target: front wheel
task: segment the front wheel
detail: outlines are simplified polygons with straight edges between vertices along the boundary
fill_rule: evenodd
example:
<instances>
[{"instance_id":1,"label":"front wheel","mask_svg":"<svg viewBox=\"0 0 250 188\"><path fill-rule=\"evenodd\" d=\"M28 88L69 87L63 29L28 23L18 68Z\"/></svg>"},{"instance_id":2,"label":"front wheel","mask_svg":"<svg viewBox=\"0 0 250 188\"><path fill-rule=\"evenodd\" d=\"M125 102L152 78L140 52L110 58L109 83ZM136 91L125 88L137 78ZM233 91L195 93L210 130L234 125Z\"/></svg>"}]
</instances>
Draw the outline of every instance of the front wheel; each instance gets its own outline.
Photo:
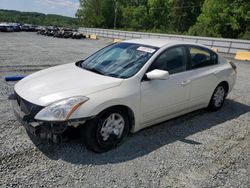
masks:
<instances>
[{"instance_id":1,"label":"front wheel","mask_svg":"<svg viewBox=\"0 0 250 188\"><path fill-rule=\"evenodd\" d=\"M226 87L222 84L221 84L217 86L212 96L209 104L208 109L212 111L216 111L220 109L223 106L227 93Z\"/></svg>"},{"instance_id":2,"label":"front wheel","mask_svg":"<svg viewBox=\"0 0 250 188\"><path fill-rule=\"evenodd\" d=\"M128 116L126 112L120 109L112 109L104 112L97 116L92 120L86 123L86 125L82 127L81 134L87 148L93 151L98 153L105 152L111 149L112 149L121 143L127 136L129 132L129 123Z\"/></svg>"}]
</instances>

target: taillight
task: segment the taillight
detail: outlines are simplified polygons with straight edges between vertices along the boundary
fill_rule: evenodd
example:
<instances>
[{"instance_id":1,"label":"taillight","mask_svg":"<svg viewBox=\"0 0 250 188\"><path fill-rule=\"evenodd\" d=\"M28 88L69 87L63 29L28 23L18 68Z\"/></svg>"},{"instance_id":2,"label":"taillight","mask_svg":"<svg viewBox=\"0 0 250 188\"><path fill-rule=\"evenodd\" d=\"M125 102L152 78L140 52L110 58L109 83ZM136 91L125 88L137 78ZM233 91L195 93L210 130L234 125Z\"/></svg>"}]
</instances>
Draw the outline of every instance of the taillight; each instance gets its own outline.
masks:
<instances>
[{"instance_id":1,"label":"taillight","mask_svg":"<svg viewBox=\"0 0 250 188\"><path fill-rule=\"evenodd\" d=\"M237 66L231 61L229 61L229 63L236 72L237 70Z\"/></svg>"}]
</instances>

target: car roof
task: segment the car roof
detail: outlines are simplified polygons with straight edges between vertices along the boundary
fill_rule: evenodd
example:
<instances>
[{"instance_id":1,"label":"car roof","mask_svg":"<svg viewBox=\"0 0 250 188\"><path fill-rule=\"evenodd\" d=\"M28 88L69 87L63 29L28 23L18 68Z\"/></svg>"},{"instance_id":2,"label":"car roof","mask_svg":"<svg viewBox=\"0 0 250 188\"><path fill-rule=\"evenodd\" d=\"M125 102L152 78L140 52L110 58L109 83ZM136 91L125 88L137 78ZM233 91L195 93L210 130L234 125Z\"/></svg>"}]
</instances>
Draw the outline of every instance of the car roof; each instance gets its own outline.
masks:
<instances>
[{"instance_id":1,"label":"car roof","mask_svg":"<svg viewBox=\"0 0 250 188\"><path fill-rule=\"evenodd\" d=\"M147 38L143 39L132 39L123 41L123 42L130 43L140 44L143 45L152 46L156 47L161 48L165 46L167 46L186 44L198 46L204 47L209 49L209 48L203 45L195 43L190 42L186 42L182 41L173 40L158 38L150 38L146 39Z\"/></svg>"}]
</instances>

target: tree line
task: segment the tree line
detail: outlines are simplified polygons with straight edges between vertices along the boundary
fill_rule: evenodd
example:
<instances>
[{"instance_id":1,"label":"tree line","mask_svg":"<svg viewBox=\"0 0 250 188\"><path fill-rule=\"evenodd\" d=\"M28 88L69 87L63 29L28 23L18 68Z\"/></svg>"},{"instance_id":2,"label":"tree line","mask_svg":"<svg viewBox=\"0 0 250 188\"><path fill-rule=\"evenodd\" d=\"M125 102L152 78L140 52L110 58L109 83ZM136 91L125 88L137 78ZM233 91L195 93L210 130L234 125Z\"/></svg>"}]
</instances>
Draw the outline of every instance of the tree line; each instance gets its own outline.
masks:
<instances>
[{"instance_id":1,"label":"tree line","mask_svg":"<svg viewBox=\"0 0 250 188\"><path fill-rule=\"evenodd\" d=\"M11 10L0 10L0 22L12 22L26 24L30 24L46 26L54 25L55 26L70 27L74 27L78 25L78 19L64 16L49 14L45 14L33 12L23 12Z\"/></svg>"},{"instance_id":2,"label":"tree line","mask_svg":"<svg viewBox=\"0 0 250 188\"><path fill-rule=\"evenodd\" d=\"M137 31L159 32L163 33L180 34L228 38L237 38L250 39L250 4L249 0L168 0L80 0L80 7L76 14L79 19L79 24L88 27L109 28L113 28Z\"/></svg>"}]
</instances>

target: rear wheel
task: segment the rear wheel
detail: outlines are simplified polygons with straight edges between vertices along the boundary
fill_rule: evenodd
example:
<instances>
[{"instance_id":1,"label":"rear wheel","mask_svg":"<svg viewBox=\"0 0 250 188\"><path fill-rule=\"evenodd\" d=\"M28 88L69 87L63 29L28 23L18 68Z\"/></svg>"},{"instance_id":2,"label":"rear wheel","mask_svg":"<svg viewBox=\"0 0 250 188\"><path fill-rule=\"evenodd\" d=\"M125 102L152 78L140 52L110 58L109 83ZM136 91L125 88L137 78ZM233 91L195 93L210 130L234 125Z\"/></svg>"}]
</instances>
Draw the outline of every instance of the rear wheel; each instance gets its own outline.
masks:
<instances>
[{"instance_id":1,"label":"rear wheel","mask_svg":"<svg viewBox=\"0 0 250 188\"><path fill-rule=\"evenodd\" d=\"M92 120L90 120L87 124L87 125L82 127L81 134L87 148L95 152L102 153L100 152L105 152L119 145L127 136L129 132L129 123L128 116L126 112L120 109L112 109L104 112L97 116Z\"/></svg>"},{"instance_id":2,"label":"rear wheel","mask_svg":"<svg viewBox=\"0 0 250 188\"><path fill-rule=\"evenodd\" d=\"M220 109L223 105L227 94L227 90L225 85L223 84L221 84L217 86L212 96L209 104L208 109L212 111L216 111Z\"/></svg>"}]
</instances>

